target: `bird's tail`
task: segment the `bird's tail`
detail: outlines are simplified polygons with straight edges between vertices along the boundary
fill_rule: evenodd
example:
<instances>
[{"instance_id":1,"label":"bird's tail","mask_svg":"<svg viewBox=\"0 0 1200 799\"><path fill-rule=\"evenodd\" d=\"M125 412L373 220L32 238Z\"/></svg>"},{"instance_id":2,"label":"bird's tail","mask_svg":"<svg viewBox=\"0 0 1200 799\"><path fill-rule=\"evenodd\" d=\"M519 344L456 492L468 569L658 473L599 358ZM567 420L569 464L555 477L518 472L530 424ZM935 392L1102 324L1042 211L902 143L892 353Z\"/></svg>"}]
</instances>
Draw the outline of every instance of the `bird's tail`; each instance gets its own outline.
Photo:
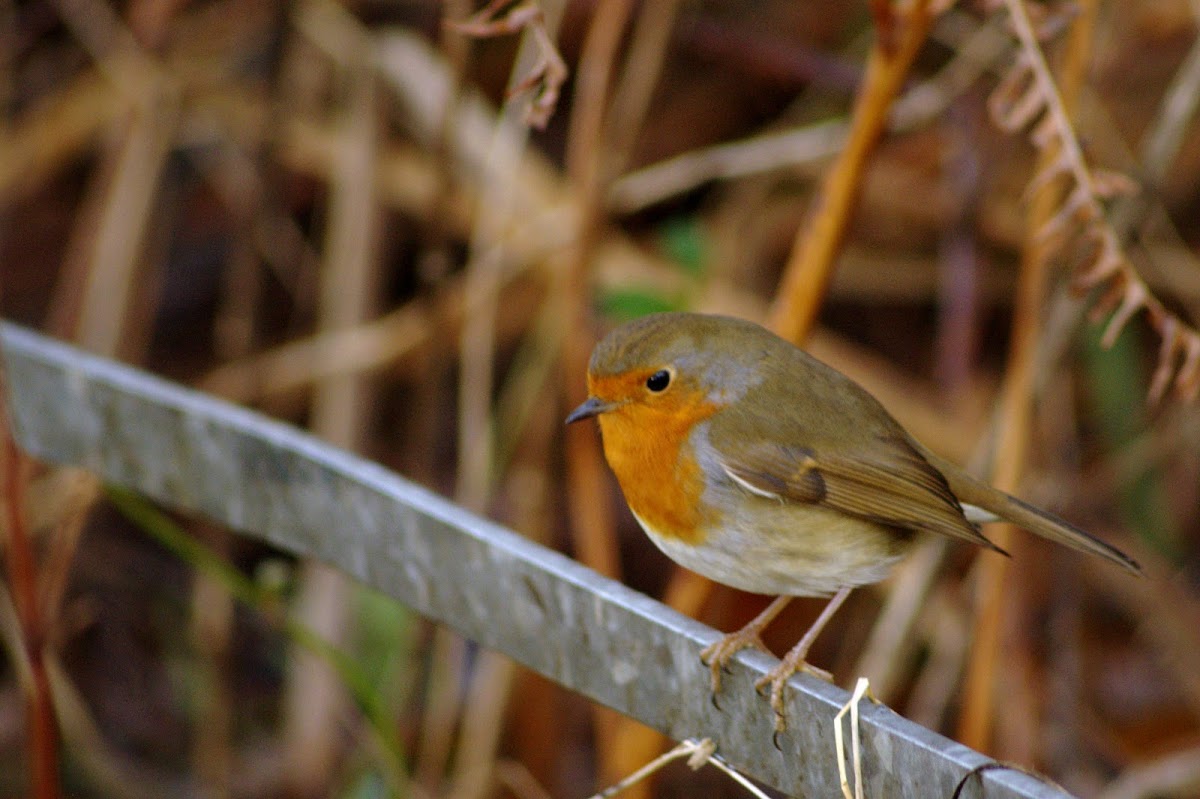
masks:
<instances>
[{"instance_id":1,"label":"bird's tail","mask_svg":"<svg viewBox=\"0 0 1200 799\"><path fill-rule=\"evenodd\" d=\"M1076 550L1099 556L1136 574L1142 574L1142 569L1136 561L1118 549L1050 513L1040 509L989 485L926 450L922 451L933 466L943 473L952 490L962 503L981 508L1049 540Z\"/></svg>"}]
</instances>

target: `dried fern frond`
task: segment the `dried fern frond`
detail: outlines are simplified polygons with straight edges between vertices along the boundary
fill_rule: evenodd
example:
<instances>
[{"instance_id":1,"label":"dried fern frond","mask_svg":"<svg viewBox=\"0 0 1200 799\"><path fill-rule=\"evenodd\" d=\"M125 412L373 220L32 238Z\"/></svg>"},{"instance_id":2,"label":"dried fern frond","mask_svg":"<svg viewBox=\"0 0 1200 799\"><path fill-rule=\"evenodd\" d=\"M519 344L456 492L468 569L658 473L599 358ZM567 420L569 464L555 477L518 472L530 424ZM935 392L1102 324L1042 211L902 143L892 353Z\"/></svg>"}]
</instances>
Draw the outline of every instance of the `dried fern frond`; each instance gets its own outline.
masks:
<instances>
[{"instance_id":1,"label":"dried fern frond","mask_svg":"<svg viewBox=\"0 0 1200 799\"><path fill-rule=\"evenodd\" d=\"M1071 12L1047 11L1045 6L1020 0L990 0L989 9L1007 8L1010 24L1019 48L1013 62L989 98L988 107L996 125L1009 133L1024 131L1035 148L1055 154L1031 179L1025 192L1027 199L1047 185L1061 180L1066 187L1058 208L1035 233L1046 257L1064 256L1074 261L1073 289L1080 293L1098 288L1102 290L1090 313L1094 320L1108 319L1102 337L1102 345L1110 347L1131 319L1141 311L1161 339L1158 359L1148 392L1149 403L1157 404L1171 388L1182 401L1192 401L1200 391L1200 333L1167 309L1149 290L1120 244L1119 239L1106 216L1103 203L1116 196L1136 192L1137 184L1124 174L1088 165L1040 45L1047 37L1062 30Z\"/></svg>"},{"instance_id":2,"label":"dried fern frond","mask_svg":"<svg viewBox=\"0 0 1200 799\"><path fill-rule=\"evenodd\" d=\"M566 63L558 52L547 30L541 7L533 0L522 0L514 4L512 0L493 0L467 20L455 21L449 20L444 23L447 28L468 36L483 38L512 34L528 29L538 49L538 60L523 79L508 92L509 98L532 92L532 98L526 113L526 123L535 129L543 130L556 109L561 89L568 75ZM507 7L507 12L501 13Z\"/></svg>"}]
</instances>

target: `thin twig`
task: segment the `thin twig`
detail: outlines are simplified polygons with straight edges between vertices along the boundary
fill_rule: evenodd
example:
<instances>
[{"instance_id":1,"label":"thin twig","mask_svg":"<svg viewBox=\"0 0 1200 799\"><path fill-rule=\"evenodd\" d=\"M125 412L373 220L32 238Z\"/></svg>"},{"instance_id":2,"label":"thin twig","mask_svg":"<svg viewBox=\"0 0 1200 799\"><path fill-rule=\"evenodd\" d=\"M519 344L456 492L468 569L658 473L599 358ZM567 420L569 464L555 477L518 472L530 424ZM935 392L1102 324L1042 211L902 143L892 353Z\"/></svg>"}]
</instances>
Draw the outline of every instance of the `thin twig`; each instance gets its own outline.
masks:
<instances>
[{"instance_id":1,"label":"thin twig","mask_svg":"<svg viewBox=\"0 0 1200 799\"><path fill-rule=\"evenodd\" d=\"M688 767L697 770L705 765L711 764L732 778L756 799L768 799L766 795L746 778L715 755L716 745L709 739L705 738L699 741L689 739L682 742L672 749L651 761L617 783L593 795L588 799L608 799L637 784L673 761L688 757Z\"/></svg>"},{"instance_id":2,"label":"thin twig","mask_svg":"<svg viewBox=\"0 0 1200 799\"><path fill-rule=\"evenodd\" d=\"M61 794L58 772L58 734L46 664L46 625L39 599L36 559L26 520L27 461L16 445L6 398L5 375L0 375L0 432L3 460L0 467L3 471L4 526L7 533L6 562L20 633L21 655L27 664L30 681L28 688L27 727L29 754L30 796L34 799L57 799Z\"/></svg>"},{"instance_id":3,"label":"thin twig","mask_svg":"<svg viewBox=\"0 0 1200 799\"><path fill-rule=\"evenodd\" d=\"M889 16L889 25L896 25L894 46L877 38L869 59L864 83L856 102L851 130L846 146L824 180L814 215L797 237L779 290L770 313L770 327L789 340L800 342L812 327L830 281L835 257L842 243L863 184L862 175L868 159L883 132L891 106L916 56L925 41L933 16L931 0L916 0L893 17Z\"/></svg>"}]
</instances>

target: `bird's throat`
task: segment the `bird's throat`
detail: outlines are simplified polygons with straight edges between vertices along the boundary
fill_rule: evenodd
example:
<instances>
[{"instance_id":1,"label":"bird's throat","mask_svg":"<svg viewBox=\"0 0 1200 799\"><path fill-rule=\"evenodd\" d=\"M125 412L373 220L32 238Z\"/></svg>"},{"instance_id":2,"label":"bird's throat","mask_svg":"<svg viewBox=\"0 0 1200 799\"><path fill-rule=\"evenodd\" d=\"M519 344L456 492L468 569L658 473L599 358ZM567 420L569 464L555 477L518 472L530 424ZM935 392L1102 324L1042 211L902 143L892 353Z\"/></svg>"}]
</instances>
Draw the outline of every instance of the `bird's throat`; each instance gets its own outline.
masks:
<instances>
[{"instance_id":1,"label":"bird's throat","mask_svg":"<svg viewBox=\"0 0 1200 799\"><path fill-rule=\"evenodd\" d=\"M686 412L667 414L655 413L652 419L635 408L626 407L599 417L605 456L618 480L627 502L641 524L659 536L677 539L692 545L703 542L711 520L702 502L705 484L703 471L696 459L689 437L695 425L716 412L717 406L705 403L689 407Z\"/></svg>"}]
</instances>

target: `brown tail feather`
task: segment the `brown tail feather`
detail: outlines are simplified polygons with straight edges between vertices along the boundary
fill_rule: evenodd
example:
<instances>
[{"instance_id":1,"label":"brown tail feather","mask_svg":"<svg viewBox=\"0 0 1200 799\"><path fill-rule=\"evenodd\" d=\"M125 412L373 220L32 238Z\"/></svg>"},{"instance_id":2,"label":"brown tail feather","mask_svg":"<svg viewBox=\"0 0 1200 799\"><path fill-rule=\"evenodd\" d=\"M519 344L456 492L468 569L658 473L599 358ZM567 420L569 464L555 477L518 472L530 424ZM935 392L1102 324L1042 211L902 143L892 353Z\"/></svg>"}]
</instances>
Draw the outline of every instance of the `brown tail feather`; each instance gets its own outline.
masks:
<instances>
[{"instance_id":1,"label":"brown tail feather","mask_svg":"<svg viewBox=\"0 0 1200 799\"><path fill-rule=\"evenodd\" d=\"M1143 574L1140 565L1125 553L1058 517L984 483L926 450L924 454L936 468L943 472L952 490L961 501L987 510L1046 539L1079 551L1099 556L1116 564L1135 574Z\"/></svg>"}]
</instances>

